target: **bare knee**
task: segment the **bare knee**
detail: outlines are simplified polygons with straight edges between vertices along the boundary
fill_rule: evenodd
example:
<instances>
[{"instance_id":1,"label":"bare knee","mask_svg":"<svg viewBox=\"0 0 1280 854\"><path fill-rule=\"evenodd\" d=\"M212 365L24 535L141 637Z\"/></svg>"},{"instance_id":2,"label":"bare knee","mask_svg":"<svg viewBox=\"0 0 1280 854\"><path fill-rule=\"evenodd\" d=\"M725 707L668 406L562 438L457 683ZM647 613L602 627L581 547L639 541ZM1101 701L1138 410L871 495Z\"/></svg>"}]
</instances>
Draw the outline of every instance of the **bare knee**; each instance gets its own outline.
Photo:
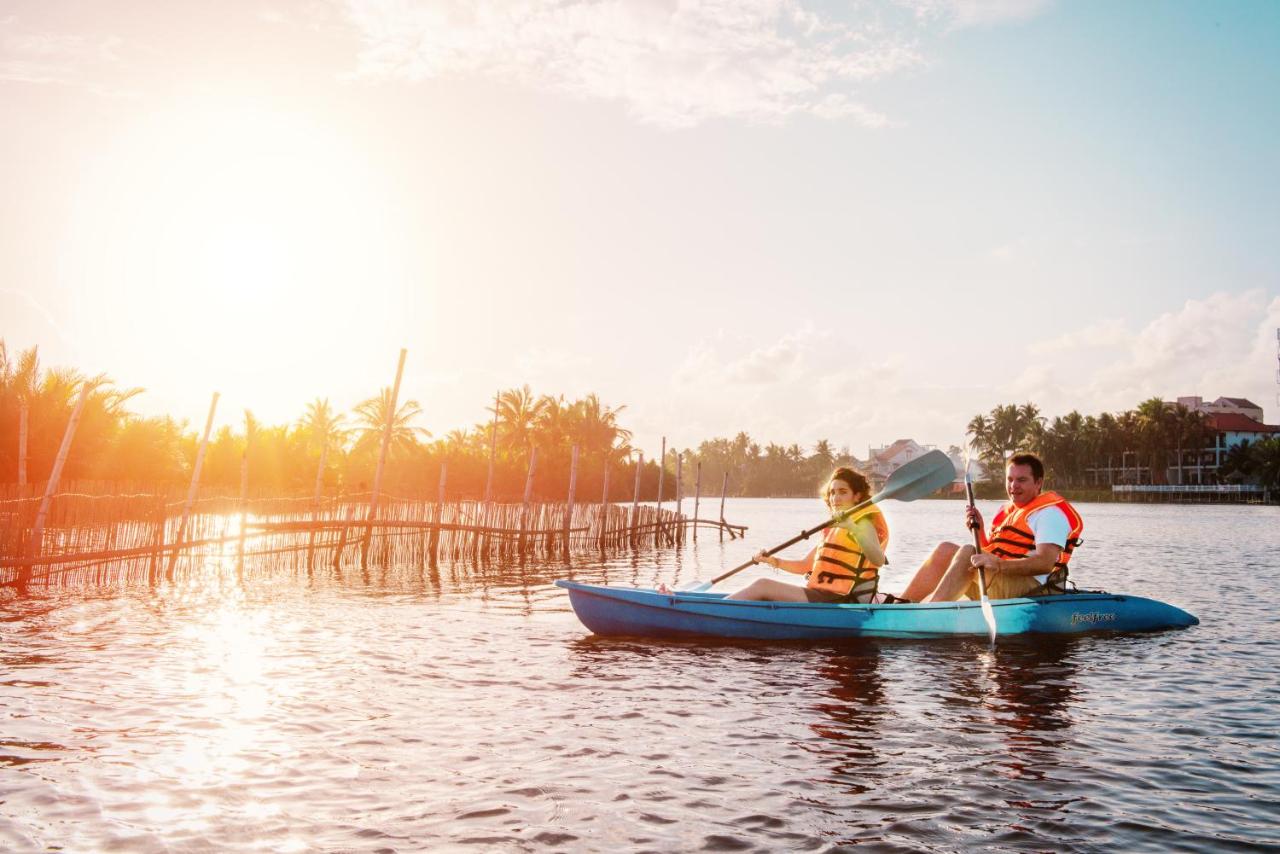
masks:
<instances>
[{"instance_id":1,"label":"bare knee","mask_svg":"<svg viewBox=\"0 0 1280 854\"><path fill-rule=\"evenodd\" d=\"M930 558L946 561L950 561L954 556L962 547L952 542L941 542L935 548Z\"/></svg>"}]
</instances>

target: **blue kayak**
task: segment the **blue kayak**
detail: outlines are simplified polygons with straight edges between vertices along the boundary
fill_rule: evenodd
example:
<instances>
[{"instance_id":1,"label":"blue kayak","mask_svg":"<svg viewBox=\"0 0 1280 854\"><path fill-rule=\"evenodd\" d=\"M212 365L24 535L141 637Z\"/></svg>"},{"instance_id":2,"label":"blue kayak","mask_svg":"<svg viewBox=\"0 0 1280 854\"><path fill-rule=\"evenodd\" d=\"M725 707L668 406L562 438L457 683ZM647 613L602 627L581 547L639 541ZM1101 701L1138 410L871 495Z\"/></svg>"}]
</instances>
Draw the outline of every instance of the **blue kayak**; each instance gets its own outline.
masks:
<instances>
[{"instance_id":1,"label":"blue kayak","mask_svg":"<svg viewBox=\"0 0 1280 854\"><path fill-rule=\"evenodd\" d=\"M667 593L646 589L608 587L558 580L554 584L568 590L571 604L581 622L595 634L655 637L706 636L729 638L788 640L832 640L868 637L929 638L953 636L986 636L989 632L978 602L882 605L793 603L726 600L724 593L675 591ZM1128 595L1085 592L1041 597L991 600L999 635L1036 633L1069 634L1099 631L1122 632L1149 631L1198 625L1198 618L1164 602Z\"/></svg>"}]
</instances>

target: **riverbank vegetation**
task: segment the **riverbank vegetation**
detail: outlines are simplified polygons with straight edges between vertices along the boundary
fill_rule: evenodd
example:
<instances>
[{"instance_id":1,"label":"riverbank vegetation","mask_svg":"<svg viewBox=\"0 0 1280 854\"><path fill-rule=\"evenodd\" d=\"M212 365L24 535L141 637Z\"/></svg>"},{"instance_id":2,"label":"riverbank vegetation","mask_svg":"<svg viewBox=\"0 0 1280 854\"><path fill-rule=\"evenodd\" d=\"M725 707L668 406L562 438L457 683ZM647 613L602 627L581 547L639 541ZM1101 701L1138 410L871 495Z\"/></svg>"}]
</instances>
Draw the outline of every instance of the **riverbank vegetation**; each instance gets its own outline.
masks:
<instances>
[{"instance_id":1,"label":"riverbank vegetation","mask_svg":"<svg viewBox=\"0 0 1280 854\"><path fill-rule=\"evenodd\" d=\"M449 497L483 497L492 464L492 498L518 501L529 484L534 499L560 499L566 494L574 446L579 454L577 493L585 501L601 496L607 472L611 500L628 500L634 494L636 453L621 420L626 407L608 405L592 393L579 399L536 393L525 386L499 392L476 424L435 437L420 425L424 412L417 400L402 400L391 412L391 391L384 388L344 413L327 399L315 399L291 424L263 424L247 410L236 427L223 426L211 438L200 479L206 487L234 492L240 485L242 461L246 459L252 493L263 495L309 494L319 478L325 492L362 492L370 487L384 429L391 424L391 441L383 489L402 495L438 495L443 476ZM142 417L128 408L141 389L120 387L104 376L89 378L70 368L42 368L36 348L11 354L0 339L0 484L19 482L21 411L26 409L27 447L24 481L37 484L48 477L77 394L87 378L92 384L62 479L179 486L189 481L199 436L190 424L167 417ZM1002 405L969 421L968 434L993 483L998 484L1004 455L1019 448L1042 454L1057 488L1106 489L1114 483L1165 482L1168 467L1180 478L1213 440L1202 414L1152 398L1129 411L1086 416L1074 411L1048 420L1034 404ZM730 496L812 496L834 466L851 465L875 471L884 464L857 458L825 438L807 450L796 444L761 443L741 431L732 438L713 438L681 451L684 495L692 495L700 466L702 495L718 495L726 477ZM1228 450L1216 477L1226 481L1280 486L1280 438L1271 438ZM656 461L647 460L641 474L641 500L657 498L659 477ZM675 453L667 456L664 498L674 498Z\"/></svg>"},{"instance_id":2,"label":"riverbank vegetation","mask_svg":"<svg viewBox=\"0 0 1280 854\"><path fill-rule=\"evenodd\" d=\"M1134 409L1113 414L1083 415L1077 411L1050 419L1042 416L1036 404L998 405L988 413L973 416L966 431L987 471L998 476L1005 457L1016 450L1030 450L1042 456L1055 484L1063 488L1108 486L1113 483L1178 484L1197 482L1206 474L1216 482L1280 486L1280 438L1271 437L1215 451L1217 436L1204 413L1152 397L1139 403Z\"/></svg>"}]
</instances>

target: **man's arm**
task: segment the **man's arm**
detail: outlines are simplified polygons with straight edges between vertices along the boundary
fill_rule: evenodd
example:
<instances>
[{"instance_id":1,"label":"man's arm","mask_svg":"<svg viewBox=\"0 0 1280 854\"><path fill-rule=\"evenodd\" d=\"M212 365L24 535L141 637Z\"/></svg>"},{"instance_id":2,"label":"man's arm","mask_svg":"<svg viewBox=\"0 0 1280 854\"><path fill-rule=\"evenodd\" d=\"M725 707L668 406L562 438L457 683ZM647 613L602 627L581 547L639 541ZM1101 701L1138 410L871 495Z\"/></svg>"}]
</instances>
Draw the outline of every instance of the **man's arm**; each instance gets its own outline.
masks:
<instances>
[{"instance_id":1,"label":"man's arm","mask_svg":"<svg viewBox=\"0 0 1280 854\"><path fill-rule=\"evenodd\" d=\"M1033 552L1022 558L1003 559L988 553L975 554L970 561L975 568L982 567L990 573L998 571L1015 576L1033 576L1049 573L1057 562L1062 549L1057 545L1049 543L1040 543Z\"/></svg>"}]
</instances>

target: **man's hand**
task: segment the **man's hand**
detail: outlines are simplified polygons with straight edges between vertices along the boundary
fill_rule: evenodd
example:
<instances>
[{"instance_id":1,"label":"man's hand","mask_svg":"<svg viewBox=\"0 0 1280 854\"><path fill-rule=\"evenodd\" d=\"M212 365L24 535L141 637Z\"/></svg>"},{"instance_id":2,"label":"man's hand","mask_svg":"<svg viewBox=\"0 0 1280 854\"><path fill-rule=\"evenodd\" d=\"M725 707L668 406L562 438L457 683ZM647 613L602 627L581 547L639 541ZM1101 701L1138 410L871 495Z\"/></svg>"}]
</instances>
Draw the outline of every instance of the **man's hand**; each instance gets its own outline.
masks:
<instances>
[{"instance_id":1,"label":"man's hand","mask_svg":"<svg viewBox=\"0 0 1280 854\"><path fill-rule=\"evenodd\" d=\"M971 565L976 569L980 568L985 570L989 579L991 574L998 571L1002 561L994 555L985 552L976 554L971 557Z\"/></svg>"},{"instance_id":2,"label":"man's hand","mask_svg":"<svg viewBox=\"0 0 1280 854\"><path fill-rule=\"evenodd\" d=\"M981 513L973 506L969 506L966 511L966 524L969 529L981 531L984 527L984 521Z\"/></svg>"}]
</instances>

